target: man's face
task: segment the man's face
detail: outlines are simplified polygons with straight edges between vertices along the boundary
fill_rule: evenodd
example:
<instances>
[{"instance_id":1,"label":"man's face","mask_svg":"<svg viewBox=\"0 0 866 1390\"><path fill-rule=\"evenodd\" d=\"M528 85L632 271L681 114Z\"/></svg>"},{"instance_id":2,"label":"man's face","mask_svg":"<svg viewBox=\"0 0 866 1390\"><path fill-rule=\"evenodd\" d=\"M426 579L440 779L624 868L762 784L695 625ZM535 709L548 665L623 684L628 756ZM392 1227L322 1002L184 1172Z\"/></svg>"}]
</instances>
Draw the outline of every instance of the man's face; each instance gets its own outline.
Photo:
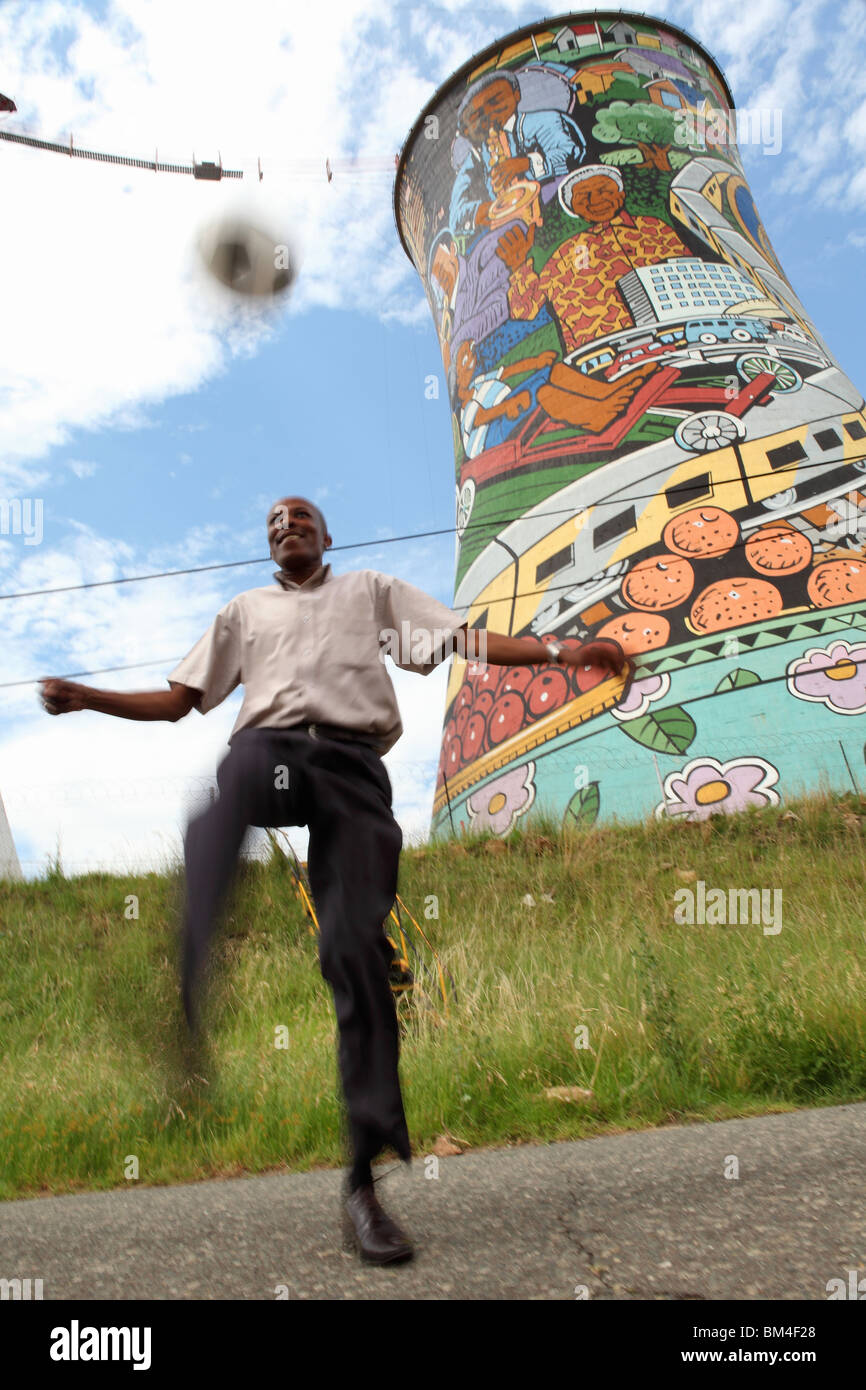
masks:
<instances>
[{"instance_id":1,"label":"man's face","mask_svg":"<svg viewBox=\"0 0 866 1390\"><path fill-rule=\"evenodd\" d=\"M283 568L288 570L305 568L314 563L320 563L324 549L331 545L331 537L324 531L317 509L304 498L290 497L275 503L268 514L267 530L271 556Z\"/></svg>"},{"instance_id":2,"label":"man's face","mask_svg":"<svg viewBox=\"0 0 866 1390\"><path fill-rule=\"evenodd\" d=\"M517 108L518 98L510 83L505 78L494 82L473 96L464 111L461 122L463 133L475 144L479 144L485 139L491 128L498 130L508 121Z\"/></svg>"},{"instance_id":3,"label":"man's face","mask_svg":"<svg viewBox=\"0 0 866 1390\"><path fill-rule=\"evenodd\" d=\"M578 215L591 222L605 222L611 219L623 206L625 199L624 192L614 179L600 174L576 182L571 188L571 203L573 211Z\"/></svg>"}]
</instances>

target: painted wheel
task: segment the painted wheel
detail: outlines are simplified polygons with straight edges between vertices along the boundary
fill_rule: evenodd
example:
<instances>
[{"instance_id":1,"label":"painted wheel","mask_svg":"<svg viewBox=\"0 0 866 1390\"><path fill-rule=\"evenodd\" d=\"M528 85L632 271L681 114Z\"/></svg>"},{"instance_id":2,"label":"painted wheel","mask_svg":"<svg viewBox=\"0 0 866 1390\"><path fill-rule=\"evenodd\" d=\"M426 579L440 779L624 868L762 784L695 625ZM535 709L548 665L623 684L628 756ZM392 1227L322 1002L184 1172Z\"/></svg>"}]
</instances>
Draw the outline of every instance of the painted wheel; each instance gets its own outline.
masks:
<instances>
[{"instance_id":1,"label":"painted wheel","mask_svg":"<svg viewBox=\"0 0 866 1390\"><path fill-rule=\"evenodd\" d=\"M740 358L737 363L737 368L745 380L749 381L766 372L772 372L774 375L773 392L780 393L795 391L802 385L802 379L798 372L786 362L772 357L750 354Z\"/></svg>"},{"instance_id":2,"label":"painted wheel","mask_svg":"<svg viewBox=\"0 0 866 1390\"><path fill-rule=\"evenodd\" d=\"M740 419L724 412L702 412L690 416L681 422L674 434L675 441L682 448L690 452L710 452L726 447L745 437L747 429Z\"/></svg>"},{"instance_id":3,"label":"painted wheel","mask_svg":"<svg viewBox=\"0 0 866 1390\"><path fill-rule=\"evenodd\" d=\"M629 564L628 560L620 560L612 564L605 570L597 571L584 580L580 581L567 591L565 597L569 602L582 601L589 597L596 590L605 586L612 587L624 574L628 568Z\"/></svg>"},{"instance_id":4,"label":"painted wheel","mask_svg":"<svg viewBox=\"0 0 866 1390\"><path fill-rule=\"evenodd\" d=\"M793 487L763 499L762 505L771 511L775 511L794 506L797 500L797 489Z\"/></svg>"},{"instance_id":5,"label":"painted wheel","mask_svg":"<svg viewBox=\"0 0 866 1390\"><path fill-rule=\"evenodd\" d=\"M717 335L709 332L704 332L699 335L699 341L706 344L716 344L719 340Z\"/></svg>"},{"instance_id":6,"label":"painted wheel","mask_svg":"<svg viewBox=\"0 0 866 1390\"><path fill-rule=\"evenodd\" d=\"M752 341L753 335L743 328L736 328L732 330L731 338L737 341L743 342L746 341Z\"/></svg>"}]
</instances>

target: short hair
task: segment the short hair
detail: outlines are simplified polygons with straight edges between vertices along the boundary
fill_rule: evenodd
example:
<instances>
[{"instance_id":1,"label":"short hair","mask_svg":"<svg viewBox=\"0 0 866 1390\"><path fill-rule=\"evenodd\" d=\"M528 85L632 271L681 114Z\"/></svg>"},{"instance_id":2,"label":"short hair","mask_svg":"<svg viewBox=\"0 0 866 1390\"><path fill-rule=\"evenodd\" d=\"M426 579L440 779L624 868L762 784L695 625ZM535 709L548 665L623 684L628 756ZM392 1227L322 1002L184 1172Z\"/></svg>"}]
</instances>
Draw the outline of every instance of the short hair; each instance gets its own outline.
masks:
<instances>
[{"instance_id":1,"label":"short hair","mask_svg":"<svg viewBox=\"0 0 866 1390\"><path fill-rule=\"evenodd\" d=\"M489 73L485 74L469 87L459 105L457 113L457 119L458 129L462 129L462 119L465 111L474 96L484 90L495 82L504 80L510 84L515 94L519 99L520 93L520 88L518 80L512 72L502 69L496 69Z\"/></svg>"},{"instance_id":2,"label":"short hair","mask_svg":"<svg viewBox=\"0 0 866 1390\"><path fill-rule=\"evenodd\" d=\"M609 179L616 184L620 192L624 192L623 176L615 166L603 164L583 166L568 174L560 184L557 196L560 204L567 215L571 217L579 216L573 210L571 197L572 189L577 183L593 178L604 177Z\"/></svg>"},{"instance_id":3,"label":"short hair","mask_svg":"<svg viewBox=\"0 0 866 1390\"><path fill-rule=\"evenodd\" d=\"M323 513L314 503L310 503L310 505L320 521L322 529L323 537L328 534L328 529L326 520Z\"/></svg>"},{"instance_id":4,"label":"short hair","mask_svg":"<svg viewBox=\"0 0 866 1390\"><path fill-rule=\"evenodd\" d=\"M328 528L326 520L323 513L317 505L304 497L298 500L306 501L311 509L318 519L322 527L323 537L328 534ZM275 504L275 508L270 509L273 511L281 504Z\"/></svg>"}]
</instances>

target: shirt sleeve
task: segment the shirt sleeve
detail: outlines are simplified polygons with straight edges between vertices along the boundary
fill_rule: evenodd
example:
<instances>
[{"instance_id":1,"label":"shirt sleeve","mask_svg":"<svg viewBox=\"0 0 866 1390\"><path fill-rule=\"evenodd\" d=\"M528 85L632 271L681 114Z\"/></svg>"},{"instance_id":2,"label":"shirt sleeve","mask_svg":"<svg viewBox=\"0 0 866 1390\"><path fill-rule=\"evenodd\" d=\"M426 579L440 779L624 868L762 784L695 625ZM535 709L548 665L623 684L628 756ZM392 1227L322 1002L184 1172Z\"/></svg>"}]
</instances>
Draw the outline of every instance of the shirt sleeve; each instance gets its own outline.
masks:
<instances>
[{"instance_id":1,"label":"shirt sleeve","mask_svg":"<svg viewBox=\"0 0 866 1390\"><path fill-rule=\"evenodd\" d=\"M452 189L449 211L449 222L454 234L469 234L475 231L475 218L482 199L472 198L471 187L475 170L471 150L457 172Z\"/></svg>"},{"instance_id":2,"label":"shirt sleeve","mask_svg":"<svg viewBox=\"0 0 866 1390\"><path fill-rule=\"evenodd\" d=\"M533 174L538 178L561 176L582 159L586 144L577 126L567 117L555 111L527 115L524 121L525 145L534 147L525 151L529 156ZM535 163L538 158L540 167Z\"/></svg>"},{"instance_id":3,"label":"shirt sleeve","mask_svg":"<svg viewBox=\"0 0 866 1390\"><path fill-rule=\"evenodd\" d=\"M445 606L420 589L394 576L375 573L378 601L379 643L400 668L427 676L444 658L443 648L450 637L467 622L466 615Z\"/></svg>"},{"instance_id":4,"label":"shirt sleeve","mask_svg":"<svg viewBox=\"0 0 866 1390\"><path fill-rule=\"evenodd\" d=\"M202 692L202 698L197 707L203 715L220 704L241 682L239 615L233 601L218 613L212 625L191 650L167 677L168 681L184 685Z\"/></svg>"}]
</instances>

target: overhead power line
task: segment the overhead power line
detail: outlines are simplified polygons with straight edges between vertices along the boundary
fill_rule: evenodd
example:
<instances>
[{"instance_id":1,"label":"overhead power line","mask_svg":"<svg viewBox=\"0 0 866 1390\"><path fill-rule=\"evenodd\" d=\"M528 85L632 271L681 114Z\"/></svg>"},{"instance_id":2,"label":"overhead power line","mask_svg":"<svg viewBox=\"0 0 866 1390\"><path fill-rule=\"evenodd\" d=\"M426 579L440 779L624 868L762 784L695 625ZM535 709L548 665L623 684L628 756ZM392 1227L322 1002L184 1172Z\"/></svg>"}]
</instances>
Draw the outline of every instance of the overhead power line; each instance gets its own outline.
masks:
<instances>
[{"instance_id":1,"label":"overhead power line","mask_svg":"<svg viewBox=\"0 0 866 1390\"><path fill-rule=\"evenodd\" d=\"M0 601L83 590L219 570L275 562L270 556L230 562L223 562L135 576L126 576L103 581L94 581L34 590L0 594ZM491 516L479 522L470 522L463 529L461 535L473 530L504 526L523 520L533 520L560 515L578 515L590 507L566 507L528 514ZM460 528L453 526L392 537L383 537L330 547L329 552L347 551L455 533ZM624 504L635 501L651 500L658 496L658 488L646 494L630 493L622 499ZM714 487L721 487L729 483L743 483L738 471L728 478L713 476ZM831 466L825 459L799 465L800 471ZM750 473L750 480L779 475L777 470ZM865 455L855 458L839 460L840 466L862 462ZM696 499L694 505L714 506L713 501ZM690 486L687 481L679 485L679 491L686 495ZM851 489L854 484L840 485L842 491ZM774 519L771 510L766 518L768 524Z\"/></svg>"},{"instance_id":2,"label":"overhead power line","mask_svg":"<svg viewBox=\"0 0 866 1390\"><path fill-rule=\"evenodd\" d=\"M145 581L149 580L266 563L277 563L269 556L233 562L222 562L210 565L191 567L143 575L124 577L102 581L91 581L86 583L0 595L0 600L21 598ZM390 543L451 533L457 528L437 530L330 547L330 551L344 551Z\"/></svg>"},{"instance_id":3,"label":"overhead power line","mask_svg":"<svg viewBox=\"0 0 866 1390\"><path fill-rule=\"evenodd\" d=\"M158 666L174 668L182 658L174 658L133 663L68 673L58 677L37 677L14 681L0 683L0 690L32 685L44 679L58 679L71 681L82 677ZM723 629L718 632L706 635L716 638L724 637L726 633L734 633L735 629ZM471 665L485 665L479 660L470 657L467 662ZM634 653L637 662L644 655L653 656L652 651L645 653ZM777 679L787 679L787 677L761 679L761 683L767 683ZM857 666L866 664L865 659L852 663ZM511 602L510 597L495 602ZM545 664L542 660L539 665Z\"/></svg>"},{"instance_id":4,"label":"overhead power line","mask_svg":"<svg viewBox=\"0 0 866 1390\"><path fill-rule=\"evenodd\" d=\"M70 673L57 679L73 680L83 676L87 676L158 666L177 665L179 658L168 660L152 660ZM0 689L5 689L33 684L46 677L39 677L23 680L0 683Z\"/></svg>"}]
</instances>

